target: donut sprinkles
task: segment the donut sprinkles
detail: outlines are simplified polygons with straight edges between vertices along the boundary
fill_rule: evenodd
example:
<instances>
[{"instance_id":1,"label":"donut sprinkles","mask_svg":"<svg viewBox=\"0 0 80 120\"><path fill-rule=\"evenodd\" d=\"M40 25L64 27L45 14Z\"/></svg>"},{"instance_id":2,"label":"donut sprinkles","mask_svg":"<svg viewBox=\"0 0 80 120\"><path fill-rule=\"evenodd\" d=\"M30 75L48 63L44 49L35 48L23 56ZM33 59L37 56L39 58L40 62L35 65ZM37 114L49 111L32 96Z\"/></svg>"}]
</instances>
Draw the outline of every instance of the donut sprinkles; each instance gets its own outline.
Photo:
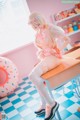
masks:
<instances>
[{"instance_id":1,"label":"donut sprinkles","mask_svg":"<svg viewBox=\"0 0 80 120\"><path fill-rule=\"evenodd\" d=\"M0 98L8 95L12 93L13 93L13 91L17 88L19 80L19 75L16 65L10 60L6 58L2 57L0 57Z\"/></svg>"}]
</instances>

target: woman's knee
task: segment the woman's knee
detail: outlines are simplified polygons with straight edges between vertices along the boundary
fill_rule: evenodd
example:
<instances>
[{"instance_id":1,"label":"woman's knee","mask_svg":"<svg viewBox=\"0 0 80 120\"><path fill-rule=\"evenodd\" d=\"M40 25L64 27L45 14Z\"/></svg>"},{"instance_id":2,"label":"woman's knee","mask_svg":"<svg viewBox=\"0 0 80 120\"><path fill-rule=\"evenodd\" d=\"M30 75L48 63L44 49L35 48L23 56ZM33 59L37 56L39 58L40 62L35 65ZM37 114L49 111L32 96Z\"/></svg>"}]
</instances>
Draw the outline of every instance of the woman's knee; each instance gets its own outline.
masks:
<instances>
[{"instance_id":1,"label":"woman's knee","mask_svg":"<svg viewBox=\"0 0 80 120\"><path fill-rule=\"evenodd\" d=\"M29 77L30 81L34 83L35 85L37 82L36 76L37 76L35 71L32 71L29 75Z\"/></svg>"},{"instance_id":2,"label":"woman's knee","mask_svg":"<svg viewBox=\"0 0 80 120\"><path fill-rule=\"evenodd\" d=\"M33 72L29 74L29 78L31 81L31 82L40 87L41 87L43 83L41 79L40 80L40 76L38 76Z\"/></svg>"},{"instance_id":3,"label":"woman's knee","mask_svg":"<svg viewBox=\"0 0 80 120\"><path fill-rule=\"evenodd\" d=\"M31 80L35 79L35 73L33 72L31 72L28 77L29 77L30 81Z\"/></svg>"}]
</instances>

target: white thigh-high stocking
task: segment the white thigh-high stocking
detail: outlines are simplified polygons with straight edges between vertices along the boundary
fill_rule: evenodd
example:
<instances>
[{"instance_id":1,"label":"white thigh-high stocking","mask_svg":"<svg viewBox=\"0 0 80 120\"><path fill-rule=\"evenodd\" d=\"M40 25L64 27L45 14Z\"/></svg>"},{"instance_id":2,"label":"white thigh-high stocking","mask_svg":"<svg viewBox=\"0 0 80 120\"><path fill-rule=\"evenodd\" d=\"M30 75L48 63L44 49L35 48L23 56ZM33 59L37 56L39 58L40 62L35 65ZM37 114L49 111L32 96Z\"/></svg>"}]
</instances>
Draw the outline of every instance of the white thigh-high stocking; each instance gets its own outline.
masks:
<instances>
[{"instance_id":1,"label":"white thigh-high stocking","mask_svg":"<svg viewBox=\"0 0 80 120\"><path fill-rule=\"evenodd\" d=\"M42 75L42 72L39 66L38 67L37 69L35 69L31 72L31 74L29 75L29 78L33 83L35 85L38 91L39 91L41 98L42 101L44 103L43 101L44 101L43 98L45 99L46 102L49 105L48 109L46 108L46 115L45 118L48 118L48 116L50 116L52 107L55 105L55 100L51 98L47 90L46 90L46 87L44 86L43 81L45 81L40 77ZM42 97L44 97L42 98Z\"/></svg>"},{"instance_id":2,"label":"white thigh-high stocking","mask_svg":"<svg viewBox=\"0 0 80 120\"><path fill-rule=\"evenodd\" d=\"M52 109L55 104L54 98L53 100L49 95L47 90L46 89L46 88L43 83L43 79L40 77L37 78L36 76L35 80L37 80L32 82L35 84L35 85L41 96L41 98L44 104L43 98L44 98L47 104L47 106L45 106L47 107L41 106L40 110L42 108L46 108L46 110L45 119L49 117L51 113L51 111Z\"/></svg>"},{"instance_id":3,"label":"white thigh-high stocking","mask_svg":"<svg viewBox=\"0 0 80 120\"><path fill-rule=\"evenodd\" d=\"M42 109L43 108L47 107L46 106L46 102L43 96L40 91L39 89L38 91L40 96L41 102Z\"/></svg>"},{"instance_id":4,"label":"white thigh-high stocking","mask_svg":"<svg viewBox=\"0 0 80 120\"><path fill-rule=\"evenodd\" d=\"M32 81L36 87L37 89L41 94L44 98L48 105L49 104L51 107L53 103L55 104L54 100L52 99L48 93L48 90L47 92L46 88L43 83L43 79L41 77L35 76Z\"/></svg>"}]
</instances>

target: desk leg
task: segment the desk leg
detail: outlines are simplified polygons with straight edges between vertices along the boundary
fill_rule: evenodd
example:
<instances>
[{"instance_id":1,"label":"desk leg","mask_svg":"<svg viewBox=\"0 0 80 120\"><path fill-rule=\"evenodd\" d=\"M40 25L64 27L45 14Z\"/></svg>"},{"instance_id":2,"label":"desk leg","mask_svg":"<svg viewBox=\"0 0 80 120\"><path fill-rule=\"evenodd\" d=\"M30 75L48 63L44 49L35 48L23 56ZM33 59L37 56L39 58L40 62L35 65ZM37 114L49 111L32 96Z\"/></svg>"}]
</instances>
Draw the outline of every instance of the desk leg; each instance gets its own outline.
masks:
<instances>
[{"instance_id":1,"label":"desk leg","mask_svg":"<svg viewBox=\"0 0 80 120\"><path fill-rule=\"evenodd\" d=\"M80 76L78 76L73 79L75 80L72 80L72 84L74 88L76 94L80 99Z\"/></svg>"},{"instance_id":2,"label":"desk leg","mask_svg":"<svg viewBox=\"0 0 80 120\"><path fill-rule=\"evenodd\" d=\"M54 99L50 85L50 84L46 79L45 83L46 81L47 88L50 95L53 99ZM58 120L61 120L61 117L58 110L57 109L56 113ZM55 116L53 119L54 120L56 120Z\"/></svg>"},{"instance_id":3,"label":"desk leg","mask_svg":"<svg viewBox=\"0 0 80 120\"><path fill-rule=\"evenodd\" d=\"M78 88L77 87L79 95L80 98L80 76L77 77L77 82L76 80Z\"/></svg>"}]
</instances>

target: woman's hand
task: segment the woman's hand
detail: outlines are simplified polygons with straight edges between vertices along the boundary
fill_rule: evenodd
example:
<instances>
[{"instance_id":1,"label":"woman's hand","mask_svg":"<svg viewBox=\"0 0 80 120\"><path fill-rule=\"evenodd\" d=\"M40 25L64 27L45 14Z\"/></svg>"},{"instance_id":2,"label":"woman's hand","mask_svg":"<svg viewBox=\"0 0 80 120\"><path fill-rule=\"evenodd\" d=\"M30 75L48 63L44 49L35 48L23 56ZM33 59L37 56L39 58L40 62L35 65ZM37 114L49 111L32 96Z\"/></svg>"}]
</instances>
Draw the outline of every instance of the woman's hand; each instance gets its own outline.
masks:
<instances>
[{"instance_id":1,"label":"woman's hand","mask_svg":"<svg viewBox=\"0 0 80 120\"><path fill-rule=\"evenodd\" d=\"M55 56L59 58L62 58L62 56L61 52L57 46L54 47L55 52Z\"/></svg>"},{"instance_id":2,"label":"woman's hand","mask_svg":"<svg viewBox=\"0 0 80 120\"><path fill-rule=\"evenodd\" d=\"M45 57L44 52L45 51L41 50L37 52L37 55L40 60L44 58Z\"/></svg>"},{"instance_id":3,"label":"woman's hand","mask_svg":"<svg viewBox=\"0 0 80 120\"><path fill-rule=\"evenodd\" d=\"M68 44L70 44L70 38L66 36L62 38L63 46L62 44L61 50L62 50L67 47Z\"/></svg>"}]
</instances>

